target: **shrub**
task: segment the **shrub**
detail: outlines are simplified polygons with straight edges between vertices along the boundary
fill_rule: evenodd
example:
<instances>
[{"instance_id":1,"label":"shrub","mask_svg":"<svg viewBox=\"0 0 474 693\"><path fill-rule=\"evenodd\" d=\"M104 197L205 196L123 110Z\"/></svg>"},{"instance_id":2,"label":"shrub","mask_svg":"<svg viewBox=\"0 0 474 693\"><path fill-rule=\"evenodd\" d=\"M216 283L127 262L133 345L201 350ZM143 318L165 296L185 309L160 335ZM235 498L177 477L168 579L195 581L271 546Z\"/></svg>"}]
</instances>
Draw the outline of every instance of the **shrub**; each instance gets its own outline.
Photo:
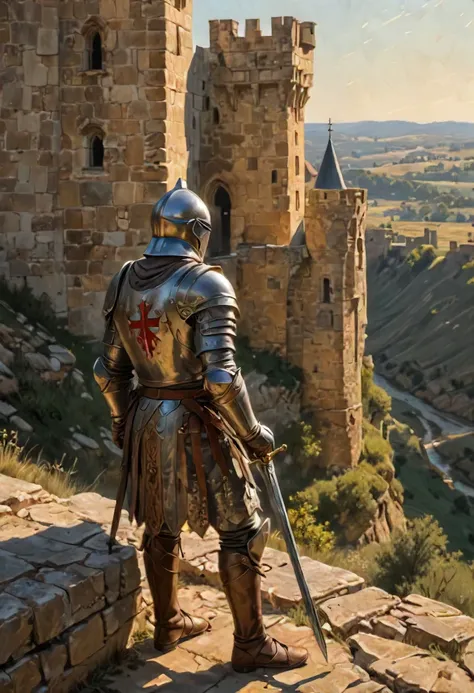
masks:
<instances>
[{"instance_id":1,"label":"shrub","mask_svg":"<svg viewBox=\"0 0 474 693\"><path fill-rule=\"evenodd\" d=\"M364 435L363 440L363 449L362 453L363 459L365 459L374 466L382 462L387 461L391 462L393 455L393 450L389 442L385 440L378 430L365 420L363 423L363 431Z\"/></svg>"},{"instance_id":2,"label":"shrub","mask_svg":"<svg viewBox=\"0 0 474 693\"><path fill-rule=\"evenodd\" d=\"M419 581L427 577L432 570L435 562L447 557L447 538L444 534L438 522L430 515L422 518L418 518L409 523L409 528L407 532L398 532L390 543L383 547L377 559L377 571L374 579L377 585L391 593L405 596L411 592Z\"/></svg>"},{"instance_id":3,"label":"shrub","mask_svg":"<svg viewBox=\"0 0 474 693\"><path fill-rule=\"evenodd\" d=\"M406 262L411 268L413 272L417 274L430 266L436 258L436 253L435 248L431 245L422 245L417 248L413 249L407 258Z\"/></svg>"},{"instance_id":4,"label":"shrub","mask_svg":"<svg viewBox=\"0 0 474 693\"><path fill-rule=\"evenodd\" d=\"M335 535L329 528L329 523L317 524L316 519L317 507L307 501L299 502L296 500L295 507L289 509L288 514L294 533L296 541L302 545L309 546L314 550L320 552L330 551L334 548L335 542Z\"/></svg>"}]
</instances>

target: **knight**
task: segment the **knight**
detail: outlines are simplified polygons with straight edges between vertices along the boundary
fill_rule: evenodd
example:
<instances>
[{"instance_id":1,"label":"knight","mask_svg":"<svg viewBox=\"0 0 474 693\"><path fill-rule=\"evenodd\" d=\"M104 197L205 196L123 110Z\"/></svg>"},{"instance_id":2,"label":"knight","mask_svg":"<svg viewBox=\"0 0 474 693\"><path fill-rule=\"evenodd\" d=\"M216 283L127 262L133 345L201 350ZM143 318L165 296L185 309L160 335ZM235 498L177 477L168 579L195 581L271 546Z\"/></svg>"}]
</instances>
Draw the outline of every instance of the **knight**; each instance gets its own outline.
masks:
<instances>
[{"instance_id":1,"label":"knight","mask_svg":"<svg viewBox=\"0 0 474 693\"><path fill-rule=\"evenodd\" d=\"M261 667L285 669L303 666L309 654L304 649L289 647L268 635L263 624L261 596L262 557L270 529L269 519L261 520L259 499L249 460L259 459L274 449L273 433L256 419L240 369L235 360L236 325L239 311L234 290L219 268L204 263L211 230L210 212L202 200L181 180L156 203L152 211L152 238L141 259L125 264L112 280L105 298L104 315L106 324L102 355L94 364L94 375L111 411L113 440L123 450L122 479L116 511L119 515L127 486L130 519L145 525L143 545L146 572L154 604L155 620L154 647L161 652L172 651L180 643L212 628L206 620L187 613L179 607L178 590L180 534L185 523L202 538L210 525L220 534L219 573L234 620L233 669L246 673Z\"/></svg>"}]
</instances>

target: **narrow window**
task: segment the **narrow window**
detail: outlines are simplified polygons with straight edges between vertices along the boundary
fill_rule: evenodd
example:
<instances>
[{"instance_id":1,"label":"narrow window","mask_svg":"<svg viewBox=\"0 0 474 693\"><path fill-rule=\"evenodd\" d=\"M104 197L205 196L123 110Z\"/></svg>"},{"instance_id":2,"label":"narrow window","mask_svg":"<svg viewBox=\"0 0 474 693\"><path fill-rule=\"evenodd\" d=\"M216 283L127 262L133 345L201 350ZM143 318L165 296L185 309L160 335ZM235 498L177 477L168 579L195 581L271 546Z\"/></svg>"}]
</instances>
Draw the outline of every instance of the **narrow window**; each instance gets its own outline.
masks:
<instances>
[{"instance_id":1,"label":"narrow window","mask_svg":"<svg viewBox=\"0 0 474 693\"><path fill-rule=\"evenodd\" d=\"M299 211L300 207L300 195L299 191L296 191L296 211Z\"/></svg>"},{"instance_id":2,"label":"narrow window","mask_svg":"<svg viewBox=\"0 0 474 693\"><path fill-rule=\"evenodd\" d=\"M295 174L298 176L300 173L300 161L298 156L296 156L295 161Z\"/></svg>"},{"instance_id":3,"label":"narrow window","mask_svg":"<svg viewBox=\"0 0 474 693\"><path fill-rule=\"evenodd\" d=\"M216 106L213 110L213 121L215 125L219 125L220 121L220 115L219 110Z\"/></svg>"},{"instance_id":4,"label":"narrow window","mask_svg":"<svg viewBox=\"0 0 474 693\"><path fill-rule=\"evenodd\" d=\"M362 271L364 264L364 245L362 237L359 236L357 240L358 260L358 269Z\"/></svg>"},{"instance_id":5,"label":"narrow window","mask_svg":"<svg viewBox=\"0 0 474 693\"><path fill-rule=\"evenodd\" d=\"M204 81L202 81L202 91L205 91L206 87L206 82Z\"/></svg>"},{"instance_id":6,"label":"narrow window","mask_svg":"<svg viewBox=\"0 0 474 693\"><path fill-rule=\"evenodd\" d=\"M278 174L277 170L272 170L271 178L272 182L272 184L276 184L278 181Z\"/></svg>"},{"instance_id":7,"label":"narrow window","mask_svg":"<svg viewBox=\"0 0 474 693\"><path fill-rule=\"evenodd\" d=\"M91 38L90 51L90 57L89 70L102 70L103 66L102 47L102 41L100 33L96 32Z\"/></svg>"},{"instance_id":8,"label":"narrow window","mask_svg":"<svg viewBox=\"0 0 474 693\"><path fill-rule=\"evenodd\" d=\"M177 24L176 27L176 54L181 57L181 41L180 28Z\"/></svg>"},{"instance_id":9,"label":"narrow window","mask_svg":"<svg viewBox=\"0 0 474 693\"><path fill-rule=\"evenodd\" d=\"M89 166L92 168L103 168L104 158L104 148L103 141L100 136L94 135L91 139L90 143L89 160Z\"/></svg>"},{"instance_id":10,"label":"narrow window","mask_svg":"<svg viewBox=\"0 0 474 693\"><path fill-rule=\"evenodd\" d=\"M210 97L208 96L206 96L204 100L204 110L209 111L210 109Z\"/></svg>"},{"instance_id":11,"label":"narrow window","mask_svg":"<svg viewBox=\"0 0 474 693\"><path fill-rule=\"evenodd\" d=\"M248 170L258 170L258 159L256 158L248 158Z\"/></svg>"},{"instance_id":12,"label":"narrow window","mask_svg":"<svg viewBox=\"0 0 474 693\"><path fill-rule=\"evenodd\" d=\"M324 278L323 283L323 303L331 303L331 296L332 292L331 283L329 278Z\"/></svg>"},{"instance_id":13,"label":"narrow window","mask_svg":"<svg viewBox=\"0 0 474 693\"><path fill-rule=\"evenodd\" d=\"M295 132L295 145L298 146L299 141L299 137L298 132Z\"/></svg>"},{"instance_id":14,"label":"narrow window","mask_svg":"<svg viewBox=\"0 0 474 693\"><path fill-rule=\"evenodd\" d=\"M192 129L195 130L196 128L196 119L194 115L193 114L192 121Z\"/></svg>"}]
</instances>

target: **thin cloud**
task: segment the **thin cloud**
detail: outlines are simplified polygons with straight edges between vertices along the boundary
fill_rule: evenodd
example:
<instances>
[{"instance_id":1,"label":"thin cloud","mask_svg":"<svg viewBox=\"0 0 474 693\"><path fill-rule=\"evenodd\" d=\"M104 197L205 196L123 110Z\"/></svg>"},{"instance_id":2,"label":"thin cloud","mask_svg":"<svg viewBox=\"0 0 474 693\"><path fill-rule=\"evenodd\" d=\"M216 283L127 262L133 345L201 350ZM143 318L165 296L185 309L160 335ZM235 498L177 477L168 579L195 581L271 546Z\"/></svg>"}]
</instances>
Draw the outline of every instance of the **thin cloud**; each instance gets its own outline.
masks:
<instances>
[{"instance_id":1,"label":"thin cloud","mask_svg":"<svg viewBox=\"0 0 474 693\"><path fill-rule=\"evenodd\" d=\"M393 17L382 24L382 26L386 26L404 17L405 15L405 11L404 11L398 15L394 17Z\"/></svg>"}]
</instances>

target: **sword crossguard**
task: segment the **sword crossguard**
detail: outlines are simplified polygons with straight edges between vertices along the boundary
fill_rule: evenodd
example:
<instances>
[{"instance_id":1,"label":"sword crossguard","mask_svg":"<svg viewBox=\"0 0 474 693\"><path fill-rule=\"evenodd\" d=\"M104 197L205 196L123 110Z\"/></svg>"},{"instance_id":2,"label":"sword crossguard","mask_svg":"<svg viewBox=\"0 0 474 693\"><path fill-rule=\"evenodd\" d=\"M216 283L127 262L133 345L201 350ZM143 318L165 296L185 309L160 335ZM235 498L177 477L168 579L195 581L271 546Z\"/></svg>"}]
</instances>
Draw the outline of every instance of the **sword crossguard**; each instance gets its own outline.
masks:
<instances>
[{"instance_id":1,"label":"sword crossguard","mask_svg":"<svg viewBox=\"0 0 474 693\"><path fill-rule=\"evenodd\" d=\"M283 445L267 454L262 458L262 462L265 464L270 464L277 455L283 452L287 452L287 446L288 445L284 444Z\"/></svg>"}]
</instances>

